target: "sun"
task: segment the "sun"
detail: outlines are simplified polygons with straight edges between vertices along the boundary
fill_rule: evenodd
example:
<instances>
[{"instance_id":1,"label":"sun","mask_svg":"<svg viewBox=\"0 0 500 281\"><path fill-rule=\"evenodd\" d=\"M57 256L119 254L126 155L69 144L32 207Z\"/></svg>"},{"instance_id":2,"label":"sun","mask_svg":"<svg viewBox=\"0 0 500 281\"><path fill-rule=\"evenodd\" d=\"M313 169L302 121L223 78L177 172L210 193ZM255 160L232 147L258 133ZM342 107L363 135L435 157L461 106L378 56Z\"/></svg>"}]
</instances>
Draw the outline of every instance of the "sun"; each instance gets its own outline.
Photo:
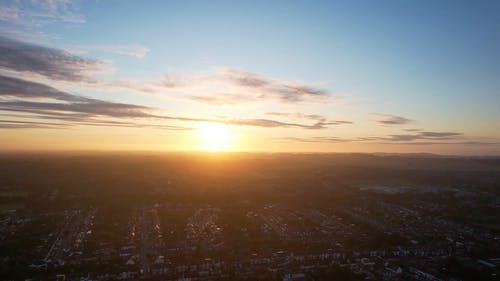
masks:
<instances>
[{"instance_id":1,"label":"sun","mask_svg":"<svg viewBox=\"0 0 500 281\"><path fill-rule=\"evenodd\" d=\"M199 149L206 151L228 151L232 150L236 136L227 125L218 123L203 122L198 125L196 129L196 134L198 138L199 144Z\"/></svg>"}]
</instances>

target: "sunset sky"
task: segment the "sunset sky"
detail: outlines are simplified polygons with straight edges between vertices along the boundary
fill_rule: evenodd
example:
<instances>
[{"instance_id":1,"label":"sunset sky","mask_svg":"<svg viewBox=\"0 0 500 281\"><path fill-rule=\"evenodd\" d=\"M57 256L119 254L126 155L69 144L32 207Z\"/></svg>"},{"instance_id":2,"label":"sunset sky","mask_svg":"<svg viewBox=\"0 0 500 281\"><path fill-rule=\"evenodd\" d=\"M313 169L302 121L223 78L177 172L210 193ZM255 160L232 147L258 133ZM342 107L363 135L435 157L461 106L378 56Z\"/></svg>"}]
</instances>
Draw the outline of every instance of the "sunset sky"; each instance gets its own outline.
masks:
<instances>
[{"instance_id":1,"label":"sunset sky","mask_svg":"<svg viewBox=\"0 0 500 281\"><path fill-rule=\"evenodd\" d=\"M500 155L500 1L91 1L53 0L49 1L1 1L0 12L0 151L60 150L128 150L173 151L208 150L294 152L426 152L445 154Z\"/></svg>"}]
</instances>

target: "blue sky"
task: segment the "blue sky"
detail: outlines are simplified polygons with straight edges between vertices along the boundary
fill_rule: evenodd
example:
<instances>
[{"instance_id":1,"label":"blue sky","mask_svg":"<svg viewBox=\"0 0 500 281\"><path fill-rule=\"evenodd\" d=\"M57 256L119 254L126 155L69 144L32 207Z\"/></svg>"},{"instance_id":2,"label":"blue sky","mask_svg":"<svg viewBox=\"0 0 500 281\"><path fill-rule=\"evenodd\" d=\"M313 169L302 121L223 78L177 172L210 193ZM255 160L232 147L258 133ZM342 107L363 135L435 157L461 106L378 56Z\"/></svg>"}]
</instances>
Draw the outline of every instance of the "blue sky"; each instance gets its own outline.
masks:
<instances>
[{"instance_id":1,"label":"blue sky","mask_svg":"<svg viewBox=\"0 0 500 281\"><path fill-rule=\"evenodd\" d=\"M54 6L8 1L2 6L23 11L49 11L52 16L47 19L33 18L27 13L20 13L17 22L5 17L2 22L4 34L15 34L15 39L69 52L78 56L101 60L111 64L115 72L93 75L109 81L132 79L139 84L169 77L182 77L190 83L198 85L201 78L204 87L160 90L148 96L126 88L113 91L83 85L62 85L59 81L42 81L56 88L102 99L155 107L184 116L194 114L206 117L222 111L234 119L268 119L267 112L314 114L321 115L328 119L340 119L352 122L347 129L304 130L293 128L270 134L251 126L243 135L263 135L279 142L288 139L292 150L310 150L306 147L314 139L314 150L335 151L354 150L425 151L449 153L497 153L500 134L500 53L500 2L494 1L201 1L85 1L68 4L55 2ZM238 70L262 78L278 79L285 84L289 81L324 91L334 98L327 102L313 103L304 96L298 102L286 103L260 97L257 102L235 106L193 103L175 96L209 96L222 89L227 90L226 84L218 83L222 75L220 69ZM412 143L392 145L394 137L408 133L407 129L418 129L422 132L448 132L461 134L456 138L430 139L410 136ZM402 117L412 121L400 124L376 123L379 118ZM262 150L259 146L249 145L241 149ZM247 95L238 88L230 95ZM379 138L368 142L358 140L366 137ZM259 96L258 89L244 88L252 93ZM323 141L331 137L343 139L335 142ZM280 116L280 122L297 122ZM29 81L42 82L35 74ZM442 145L418 144L442 141ZM77 20L67 20L64 16L74 16ZM237 114L243 110L256 114Z\"/></svg>"}]
</instances>

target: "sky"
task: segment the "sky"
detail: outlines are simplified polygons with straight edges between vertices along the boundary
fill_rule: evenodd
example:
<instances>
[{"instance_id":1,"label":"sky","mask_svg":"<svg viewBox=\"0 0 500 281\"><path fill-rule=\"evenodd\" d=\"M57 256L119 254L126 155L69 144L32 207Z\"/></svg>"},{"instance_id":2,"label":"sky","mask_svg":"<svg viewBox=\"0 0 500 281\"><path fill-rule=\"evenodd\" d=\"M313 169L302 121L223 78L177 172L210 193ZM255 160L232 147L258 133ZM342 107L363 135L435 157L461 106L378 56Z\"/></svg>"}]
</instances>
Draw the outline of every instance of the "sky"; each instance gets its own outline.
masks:
<instances>
[{"instance_id":1,"label":"sky","mask_svg":"<svg viewBox=\"0 0 500 281\"><path fill-rule=\"evenodd\" d=\"M500 155L500 1L142 1L122 1L19 0L0 2L0 151L66 150L116 150L177 151L212 150L286 152L352 152L427 153L473 155Z\"/></svg>"}]
</instances>

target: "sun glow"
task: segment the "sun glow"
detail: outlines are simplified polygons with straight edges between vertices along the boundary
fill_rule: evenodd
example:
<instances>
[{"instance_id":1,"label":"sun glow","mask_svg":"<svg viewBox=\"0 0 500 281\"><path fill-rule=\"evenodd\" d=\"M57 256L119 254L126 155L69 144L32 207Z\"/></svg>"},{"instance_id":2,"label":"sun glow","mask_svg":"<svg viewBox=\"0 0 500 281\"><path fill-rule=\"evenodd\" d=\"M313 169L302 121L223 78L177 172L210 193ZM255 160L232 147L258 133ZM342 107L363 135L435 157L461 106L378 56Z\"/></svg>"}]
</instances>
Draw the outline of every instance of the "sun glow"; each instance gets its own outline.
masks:
<instances>
[{"instance_id":1,"label":"sun glow","mask_svg":"<svg viewBox=\"0 0 500 281\"><path fill-rule=\"evenodd\" d=\"M234 141L235 143L236 136L227 125L223 124L215 123L200 123L196 130L196 134L198 138L199 142L199 149L206 151L229 151L233 149Z\"/></svg>"}]
</instances>

